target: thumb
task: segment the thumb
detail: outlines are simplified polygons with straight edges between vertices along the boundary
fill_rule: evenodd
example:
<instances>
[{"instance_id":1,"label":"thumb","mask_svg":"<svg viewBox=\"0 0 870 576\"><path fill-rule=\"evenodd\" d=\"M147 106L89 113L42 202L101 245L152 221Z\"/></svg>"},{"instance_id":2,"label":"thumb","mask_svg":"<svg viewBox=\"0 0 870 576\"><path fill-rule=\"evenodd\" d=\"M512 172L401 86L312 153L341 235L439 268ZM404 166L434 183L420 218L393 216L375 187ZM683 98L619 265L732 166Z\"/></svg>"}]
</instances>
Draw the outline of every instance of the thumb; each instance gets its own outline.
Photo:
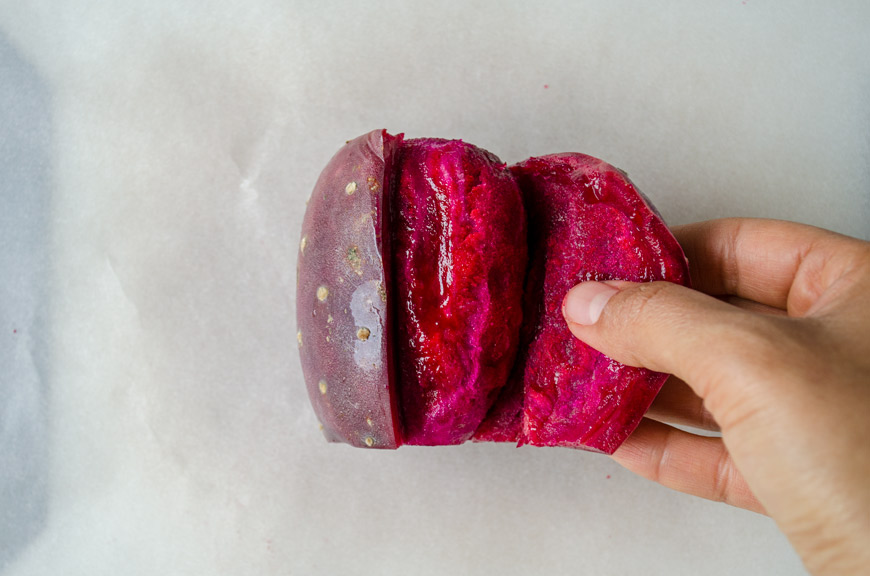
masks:
<instances>
[{"instance_id":1,"label":"thumb","mask_svg":"<svg viewBox=\"0 0 870 576\"><path fill-rule=\"evenodd\" d=\"M745 360L747 354L760 358L767 353L772 342L776 342L775 336L769 333L773 326L764 318L685 287L667 282L658 282L637 284L619 281L581 283L570 290L563 301L562 311L572 333L587 344L619 362L673 374L686 381L702 399L707 396L712 381L725 379L712 376L728 377L724 373L739 358Z\"/></svg>"}]
</instances>

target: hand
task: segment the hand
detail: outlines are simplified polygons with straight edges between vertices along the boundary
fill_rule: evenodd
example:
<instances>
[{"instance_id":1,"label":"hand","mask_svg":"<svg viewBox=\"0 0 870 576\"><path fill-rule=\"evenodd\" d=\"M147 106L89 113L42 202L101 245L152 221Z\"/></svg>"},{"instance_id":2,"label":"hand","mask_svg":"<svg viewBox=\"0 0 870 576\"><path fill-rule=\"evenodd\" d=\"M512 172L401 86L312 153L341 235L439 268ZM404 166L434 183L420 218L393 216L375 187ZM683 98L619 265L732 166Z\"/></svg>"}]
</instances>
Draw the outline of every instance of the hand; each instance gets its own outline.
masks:
<instances>
[{"instance_id":1,"label":"hand","mask_svg":"<svg viewBox=\"0 0 870 576\"><path fill-rule=\"evenodd\" d=\"M668 283L589 282L576 286L567 295L562 309L575 336L620 362L673 374L636 431L613 456L623 466L643 476L681 491L771 515L813 574L858 574L870 567L870 243L804 225L769 220L729 219L683 226L673 231L688 255L695 290ZM721 438L706 438L668 426L664 420L723 432Z\"/></svg>"}]
</instances>

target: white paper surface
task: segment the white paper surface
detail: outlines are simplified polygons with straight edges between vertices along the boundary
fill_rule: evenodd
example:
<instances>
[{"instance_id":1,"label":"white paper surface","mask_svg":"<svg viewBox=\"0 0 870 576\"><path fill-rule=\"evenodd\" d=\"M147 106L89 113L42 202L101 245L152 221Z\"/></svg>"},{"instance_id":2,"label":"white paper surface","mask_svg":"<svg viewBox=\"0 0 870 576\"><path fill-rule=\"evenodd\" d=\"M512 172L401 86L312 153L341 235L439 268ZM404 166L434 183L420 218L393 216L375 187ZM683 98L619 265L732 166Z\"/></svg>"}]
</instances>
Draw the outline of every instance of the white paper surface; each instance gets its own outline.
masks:
<instances>
[{"instance_id":1,"label":"white paper surface","mask_svg":"<svg viewBox=\"0 0 870 576\"><path fill-rule=\"evenodd\" d=\"M0 0L0 500L0 570L4 575L183 574L800 574L802 565L770 519L681 495L634 477L603 456L564 450L485 445L375 452L327 444L320 435L302 383L295 342L295 259L304 203L323 165L344 141L378 126L415 136L461 137L513 162L532 155L571 150L593 154L627 170L672 224L729 215L774 217L811 223L867 239L870 234L870 10L865 3L653 2L444 3L222 1L194 7L172 2L58 3Z\"/></svg>"}]
</instances>

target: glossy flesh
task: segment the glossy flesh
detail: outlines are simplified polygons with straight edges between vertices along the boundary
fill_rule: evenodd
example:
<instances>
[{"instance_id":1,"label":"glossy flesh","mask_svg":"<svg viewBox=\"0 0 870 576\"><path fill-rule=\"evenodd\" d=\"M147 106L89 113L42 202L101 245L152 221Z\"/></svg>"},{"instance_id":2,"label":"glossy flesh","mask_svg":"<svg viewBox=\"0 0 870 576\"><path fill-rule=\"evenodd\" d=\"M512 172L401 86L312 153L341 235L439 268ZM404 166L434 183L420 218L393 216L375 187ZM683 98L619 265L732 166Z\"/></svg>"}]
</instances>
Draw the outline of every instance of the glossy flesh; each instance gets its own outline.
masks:
<instances>
[{"instance_id":1,"label":"glossy flesh","mask_svg":"<svg viewBox=\"0 0 870 576\"><path fill-rule=\"evenodd\" d=\"M506 379L515 357L521 316L521 292L526 260L525 216L519 191L506 167L492 154L460 141L421 139L404 142L399 155L393 210L393 260L397 308L397 352L400 359L398 379L406 443L425 445L457 444L469 439L485 416Z\"/></svg>"},{"instance_id":2,"label":"glossy flesh","mask_svg":"<svg viewBox=\"0 0 870 576\"><path fill-rule=\"evenodd\" d=\"M640 282L664 280L688 285L688 268L681 248L661 219L622 172L600 160L580 154L565 153L530 159L510 168L522 190L528 216L530 266L526 286L523 358L518 361L525 379L520 444L567 446L612 453L635 428L668 376L617 363L571 336L561 312L562 300L569 289L579 281L616 279ZM515 405L516 399L506 393L495 413L503 406ZM501 431L506 437L516 432L517 418L505 425L515 427Z\"/></svg>"}]
</instances>

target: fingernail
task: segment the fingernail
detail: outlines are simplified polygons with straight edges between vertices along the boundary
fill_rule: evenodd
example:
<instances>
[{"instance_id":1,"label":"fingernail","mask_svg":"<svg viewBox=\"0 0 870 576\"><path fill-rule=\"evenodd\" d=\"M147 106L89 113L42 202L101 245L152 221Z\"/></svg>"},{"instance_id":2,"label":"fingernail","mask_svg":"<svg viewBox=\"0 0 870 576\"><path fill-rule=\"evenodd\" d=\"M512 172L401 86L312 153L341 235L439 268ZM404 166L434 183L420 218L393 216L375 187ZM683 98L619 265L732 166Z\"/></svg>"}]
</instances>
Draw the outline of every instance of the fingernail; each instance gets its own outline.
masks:
<instances>
[{"instance_id":1,"label":"fingernail","mask_svg":"<svg viewBox=\"0 0 870 576\"><path fill-rule=\"evenodd\" d=\"M618 290L606 284L598 282L583 282L571 289L567 294L563 302L563 313L566 319L570 322L583 325L592 325L597 322L605 306L609 300Z\"/></svg>"}]
</instances>

